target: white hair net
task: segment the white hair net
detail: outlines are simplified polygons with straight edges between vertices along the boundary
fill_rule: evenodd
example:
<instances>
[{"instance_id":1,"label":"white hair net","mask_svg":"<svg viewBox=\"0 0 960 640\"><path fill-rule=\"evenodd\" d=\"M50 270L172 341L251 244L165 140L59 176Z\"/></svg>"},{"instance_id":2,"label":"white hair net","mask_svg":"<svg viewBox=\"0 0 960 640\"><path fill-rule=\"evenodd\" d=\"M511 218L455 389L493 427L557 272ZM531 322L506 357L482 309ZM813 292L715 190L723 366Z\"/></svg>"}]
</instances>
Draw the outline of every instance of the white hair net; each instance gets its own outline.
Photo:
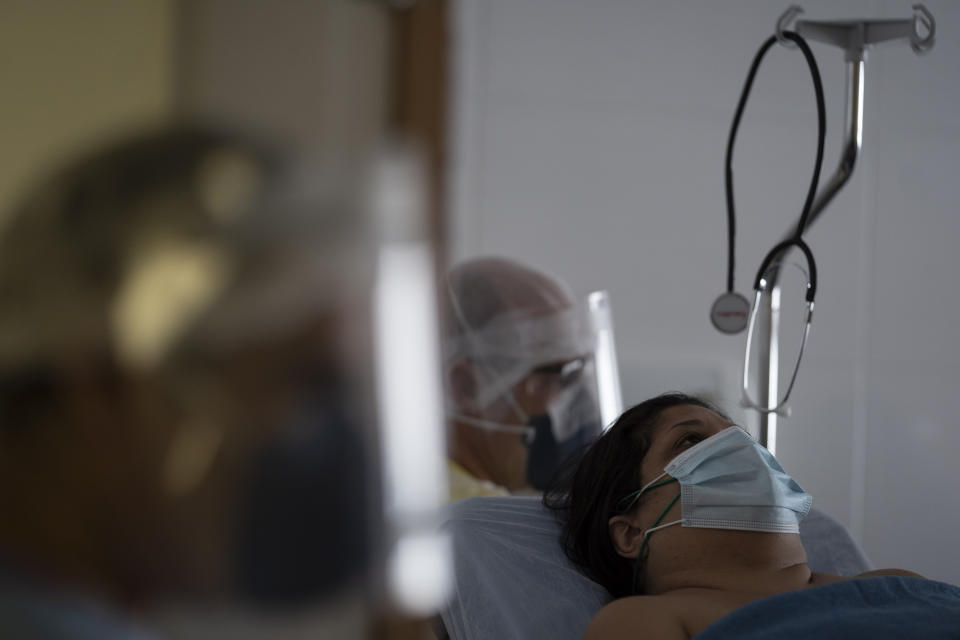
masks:
<instances>
[{"instance_id":1,"label":"white hair net","mask_svg":"<svg viewBox=\"0 0 960 640\"><path fill-rule=\"evenodd\" d=\"M582 357L594 350L595 334L582 307L576 303L567 286L559 281L512 261L496 258L483 258L464 263L452 269L447 278L449 305L446 329L445 360L448 368L458 362L469 361L477 371L474 408L481 410L500 397L535 368L547 364L560 363Z\"/></svg>"}]
</instances>

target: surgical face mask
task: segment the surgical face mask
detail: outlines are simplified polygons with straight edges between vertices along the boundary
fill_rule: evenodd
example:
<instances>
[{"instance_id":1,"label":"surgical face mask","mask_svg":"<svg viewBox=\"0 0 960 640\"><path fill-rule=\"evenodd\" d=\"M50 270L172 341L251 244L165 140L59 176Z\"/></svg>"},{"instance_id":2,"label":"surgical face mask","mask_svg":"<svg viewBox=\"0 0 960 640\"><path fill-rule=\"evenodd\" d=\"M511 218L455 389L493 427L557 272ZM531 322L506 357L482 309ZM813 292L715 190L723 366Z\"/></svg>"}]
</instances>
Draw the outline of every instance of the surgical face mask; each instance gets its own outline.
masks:
<instances>
[{"instance_id":1,"label":"surgical face mask","mask_svg":"<svg viewBox=\"0 0 960 640\"><path fill-rule=\"evenodd\" d=\"M548 403L546 414L531 416L526 422L535 429L533 440L528 443L528 454L526 476L529 485L539 490L546 490L558 469L565 460L588 444L600 431L599 407L596 399L589 389L579 384L566 388Z\"/></svg>"},{"instance_id":2,"label":"surgical face mask","mask_svg":"<svg viewBox=\"0 0 960 640\"><path fill-rule=\"evenodd\" d=\"M771 453L739 427L731 427L706 439L674 458L657 477L638 491L624 497L625 509L629 508L648 491L675 482L680 483L680 491L667 506L650 528L645 531L642 546L637 558L634 583L643 561L643 555L651 534L655 531L678 524L689 527L784 533L799 533L799 522L809 513L813 499L783 469ZM681 502L681 520L659 524L679 498Z\"/></svg>"},{"instance_id":3,"label":"surgical face mask","mask_svg":"<svg viewBox=\"0 0 960 640\"><path fill-rule=\"evenodd\" d=\"M528 447L526 475L528 485L541 491L548 489L553 478L562 463L575 453L581 452L599 432L599 423L585 425L565 441L558 442L554 439L550 418L546 415L531 416L529 424L535 428L537 434Z\"/></svg>"}]
</instances>

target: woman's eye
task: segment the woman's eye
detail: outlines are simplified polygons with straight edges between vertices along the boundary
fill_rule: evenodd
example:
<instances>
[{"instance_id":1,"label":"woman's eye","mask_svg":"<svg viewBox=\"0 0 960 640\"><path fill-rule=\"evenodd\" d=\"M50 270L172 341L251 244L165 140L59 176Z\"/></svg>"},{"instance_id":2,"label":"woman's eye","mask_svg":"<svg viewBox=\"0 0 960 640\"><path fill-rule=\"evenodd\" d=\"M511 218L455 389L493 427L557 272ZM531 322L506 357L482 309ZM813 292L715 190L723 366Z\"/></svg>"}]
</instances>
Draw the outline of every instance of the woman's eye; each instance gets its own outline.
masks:
<instances>
[{"instance_id":1,"label":"woman's eye","mask_svg":"<svg viewBox=\"0 0 960 640\"><path fill-rule=\"evenodd\" d=\"M705 439L701 434L691 433L683 436L676 441L674 448L679 449L692 446Z\"/></svg>"}]
</instances>

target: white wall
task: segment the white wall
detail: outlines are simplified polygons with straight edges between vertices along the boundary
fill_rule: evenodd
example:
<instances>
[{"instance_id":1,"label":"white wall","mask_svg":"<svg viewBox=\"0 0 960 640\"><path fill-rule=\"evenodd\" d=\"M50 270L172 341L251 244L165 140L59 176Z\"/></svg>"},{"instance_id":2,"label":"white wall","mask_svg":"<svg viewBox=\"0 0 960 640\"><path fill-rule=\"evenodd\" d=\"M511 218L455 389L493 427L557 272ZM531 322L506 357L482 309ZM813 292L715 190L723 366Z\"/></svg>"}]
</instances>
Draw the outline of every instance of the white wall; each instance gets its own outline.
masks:
<instances>
[{"instance_id":1,"label":"white wall","mask_svg":"<svg viewBox=\"0 0 960 640\"><path fill-rule=\"evenodd\" d=\"M674 387L697 389L718 385L733 399L745 338L722 336L708 324L708 306L725 285L725 219L723 161L730 119L751 59L786 5L758 1L641 2L634 0L460 0L455 17L455 38L452 248L455 259L489 252L516 257L564 277L580 292L607 287L612 293L626 399L631 402ZM822 276L811 339L792 402L795 416L781 423L778 458L815 497L816 505L849 525L877 566L907 567L934 578L960 583L960 557L954 550L955 531L960 528L960 464L960 423L954 397L960 389L960 343L953 328L960 311L960 214L960 123L956 118L960 87L960 3L927 1L939 24L936 48L919 58L904 43L873 50L867 66L864 151L853 178L808 235ZM777 48L761 69L740 133L735 163L740 221L737 288L746 293L761 257L798 216L815 156L814 96L802 56ZM828 133L824 177L832 173L838 156L844 105L844 67L841 51L814 43L827 97ZM844 2L805 1L806 18L908 17L911 3L869 0ZM788 308L787 337L799 326Z\"/></svg>"}]
</instances>

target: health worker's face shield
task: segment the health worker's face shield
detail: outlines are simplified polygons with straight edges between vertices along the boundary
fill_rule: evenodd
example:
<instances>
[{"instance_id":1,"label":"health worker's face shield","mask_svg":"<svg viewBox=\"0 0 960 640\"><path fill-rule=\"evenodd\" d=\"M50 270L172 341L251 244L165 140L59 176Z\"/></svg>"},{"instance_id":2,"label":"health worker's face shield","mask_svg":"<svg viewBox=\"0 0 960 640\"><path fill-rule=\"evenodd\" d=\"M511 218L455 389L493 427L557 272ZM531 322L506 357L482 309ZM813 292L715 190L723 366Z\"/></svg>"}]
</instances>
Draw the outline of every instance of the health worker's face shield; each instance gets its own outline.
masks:
<instances>
[{"instance_id":1,"label":"health worker's face shield","mask_svg":"<svg viewBox=\"0 0 960 640\"><path fill-rule=\"evenodd\" d=\"M607 292L596 292L574 303L566 299L559 310L537 314L521 309L503 313L481 328L468 330L448 343L448 361L465 362L471 367L474 392L472 401L458 406L456 397L449 401L455 407L450 416L463 424L493 432L515 433L521 436L528 449L526 475L529 486L544 490L563 460L599 435L605 426L613 422L622 409L609 303ZM466 325L466 318L461 314L461 324Z\"/></svg>"}]
</instances>

